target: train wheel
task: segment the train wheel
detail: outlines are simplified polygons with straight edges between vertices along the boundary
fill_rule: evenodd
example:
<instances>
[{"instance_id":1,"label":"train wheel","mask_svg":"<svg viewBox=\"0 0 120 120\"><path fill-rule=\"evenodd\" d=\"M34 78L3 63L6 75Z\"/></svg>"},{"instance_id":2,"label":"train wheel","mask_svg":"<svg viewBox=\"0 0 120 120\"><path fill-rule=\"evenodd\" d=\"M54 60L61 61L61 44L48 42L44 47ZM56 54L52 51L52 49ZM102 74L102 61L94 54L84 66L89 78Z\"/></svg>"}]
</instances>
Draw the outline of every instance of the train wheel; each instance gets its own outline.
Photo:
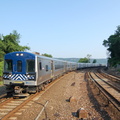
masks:
<instances>
[{"instance_id":1,"label":"train wheel","mask_svg":"<svg viewBox=\"0 0 120 120\"><path fill-rule=\"evenodd\" d=\"M42 84L41 86L41 90L44 91L45 89L45 84Z\"/></svg>"},{"instance_id":2,"label":"train wheel","mask_svg":"<svg viewBox=\"0 0 120 120\"><path fill-rule=\"evenodd\" d=\"M37 88L37 92L40 92L41 90L41 86L38 86Z\"/></svg>"},{"instance_id":3,"label":"train wheel","mask_svg":"<svg viewBox=\"0 0 120 120\"><path fill-rule=\"evenodd\" d=\"M10 97L14 94L12 92L7 92L7 97Z\"/></svg>"}]
</instances>

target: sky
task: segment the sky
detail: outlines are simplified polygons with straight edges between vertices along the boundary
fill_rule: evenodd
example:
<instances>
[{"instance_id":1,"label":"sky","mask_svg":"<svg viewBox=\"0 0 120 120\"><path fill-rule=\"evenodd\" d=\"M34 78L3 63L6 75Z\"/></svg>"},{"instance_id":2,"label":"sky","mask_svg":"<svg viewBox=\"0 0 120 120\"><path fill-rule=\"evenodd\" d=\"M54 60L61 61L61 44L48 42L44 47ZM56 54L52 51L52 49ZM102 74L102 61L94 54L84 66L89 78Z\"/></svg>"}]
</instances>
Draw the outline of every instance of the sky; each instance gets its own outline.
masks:
<instances>
[{"instance_id":1,"label":"sky","mask_svg":"<svg viewBox=\"0 0 120 120\"><path fill-rule=\"evenodd\" d=\"M55 58L83 58L90 54L92 58L107 58L107 49L103 45L103 40L108 39L109 36L115 33L115 31L120 23L120 0L0 0L0 34L6 35L11 34L14 29L21 35L20 41L20 45L24 46L28 45L27 46L31 47L30 52L38 52L41 54L45 53L50 54Z\"/></svg>"}]
</instances>

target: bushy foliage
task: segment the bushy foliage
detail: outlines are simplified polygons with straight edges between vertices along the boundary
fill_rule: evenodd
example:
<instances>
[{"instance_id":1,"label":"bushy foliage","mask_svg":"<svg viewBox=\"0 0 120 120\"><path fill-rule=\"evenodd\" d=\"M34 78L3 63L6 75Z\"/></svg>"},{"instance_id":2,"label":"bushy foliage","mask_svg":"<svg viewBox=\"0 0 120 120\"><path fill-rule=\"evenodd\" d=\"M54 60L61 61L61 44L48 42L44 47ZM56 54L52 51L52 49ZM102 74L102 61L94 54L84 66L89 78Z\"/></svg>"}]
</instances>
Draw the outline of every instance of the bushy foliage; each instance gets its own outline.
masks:
<instances>
[{"instance_id":1,"label":"bushy foliage","mask_svg":"<svg viewBox=\"0 0 120 120\"><path fill-rule=\"evenodd\" d=\"M84 57L86 58L82 58L77 62L84 63L88 63L89 62L88 58Z\"/></svg>"},{"instance_id":2,"label":"bushy foliage","mask_svg":"<svg viewBox=\"0 0 120 120\"><path fill-rule=\"evenodd\" d=\"M13 33L9 33L11 34L5 36L3 35L0 36L0 61L4 60L3 59L3 56L8 53L16 51L23 51L31 49L27 46L23 46L19 45L20 41L19 42L20 36L21 35L16 32L18 31L13 31Z\"/></svg>"},{"instance_id":3,"label":"bushy foliage","mask_svg":"<svg viewBox=\"0 0 120 120\"><path fill-rule=\"evenodd\" d=\"M120 26L118 26L117 29L113 35L110 35L108 39L103 41L103 44L106 48L107 46L108 54L109 52L108 56L109 55L108 57L108 61L111 67L112 66L117 66L115 65L120 64Z\"/></svg>"},{"instance_id":4,"label":"bushy foliage","mask_svg":"<svg viewBox=\"0 0 120 120\"><path fill-rule=\"evenodd\" d=\"M52 58L52 55L45 53L41 55L44 56Z\"/></svg>"},{"instance_id":5,"label":"bushy foliage","mask_svg":"<svg viewBox=\"0 0 120 120\"><path fill-rule=\"evenodd\" d=\"M4 62L2 60L0 63L0 76L4 75L3 74L3 68Z\"/></svg>"},{"instance_id":6,"label":"bushy foliage","mask_svg":"<svg viewBox=\"0 0 120 120\"><path fill-rule=\"evenodd\" d=\"M90 59L91 55L89 54L87 54L87 57L81 58L80 58L78 62L83 63L90 63Z\"/></svg>"},{"instance_id":7,"label":"bushy foliage","mask_svg":"<svg viewBox=\"0 0 120 120\"><path fill-rule=\"evenodd\" d=\"M93 63L96 63L98 61L95 59L94 58Z\"/></svg>"}]
</instances>

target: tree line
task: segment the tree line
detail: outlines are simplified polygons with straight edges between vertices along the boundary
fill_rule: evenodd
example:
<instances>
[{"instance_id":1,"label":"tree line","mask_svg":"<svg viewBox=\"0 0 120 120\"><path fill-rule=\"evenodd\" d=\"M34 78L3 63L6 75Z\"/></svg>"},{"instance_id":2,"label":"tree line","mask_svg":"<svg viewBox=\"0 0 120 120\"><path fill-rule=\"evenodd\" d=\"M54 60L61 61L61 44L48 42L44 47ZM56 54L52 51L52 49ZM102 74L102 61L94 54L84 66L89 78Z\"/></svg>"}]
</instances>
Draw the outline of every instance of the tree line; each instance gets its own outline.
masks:
<instances>
[{"instance_id":1,"label":"tree line","mask_svg":"<svg viewBox=\"0 0 120 120\"><path fill-rule=\"evenodd\" d=\"M107 48L108 54L108 62L109 66L114 67L116 67L118 63L119 65L120 63L120 26L117 26L117 30L116 28L115 33L109 36L108 39L103 41L103 45Z\"/></svg>"},{"instance_id":2,"label":"tree line","mask_svg":"<svg viewBox=\"0 0 120 120\"><path fill-rule=\"evenodd\" d=\"M20 41L20 36L21 38L20 34L16 33L18 32L14 30L13 32L8 35L3 36L5 35L0 35L0 61L3 61L4 55L11 52L17 51L21 51L30 50L30 47L26 46L23 46L19 45Z\"/></svg>"}]
</instances>

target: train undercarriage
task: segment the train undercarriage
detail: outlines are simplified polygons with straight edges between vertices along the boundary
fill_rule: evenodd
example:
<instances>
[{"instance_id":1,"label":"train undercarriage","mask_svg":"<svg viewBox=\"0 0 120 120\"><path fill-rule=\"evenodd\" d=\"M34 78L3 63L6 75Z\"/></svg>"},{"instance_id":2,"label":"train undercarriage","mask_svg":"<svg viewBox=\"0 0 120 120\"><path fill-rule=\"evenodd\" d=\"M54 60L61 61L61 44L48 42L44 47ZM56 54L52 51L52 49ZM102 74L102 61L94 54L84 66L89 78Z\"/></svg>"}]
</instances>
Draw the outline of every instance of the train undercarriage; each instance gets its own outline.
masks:
<instances>
[{"instance_id":1,"label":"train undercarriage","mask_svg":"<svg viewBox=\"0 0 120 120\"><path fill-rule=\"evenodd\" d=\"M6 86L7 96L20 97L25 97L31 95L29 94L33 94L42 90L44 90L45 86L45 84L42 84L38 86L26 86L15 84L17 85L12 85Z\"/></svg>"},{"instance_id":2,"label":"train undercarriage","mask_svg":"<svg viewBox=\"0 0 120 120\"><path fill-rule=\"evenodd\" d=\"M44 90L46 85L53 81L52 79L50 80L49 80L37 86L26 86L23 84L16 84L6 85L6 88L7 96L20 97L26 97L30 95L31 94L35 94L33 93L39 92Z\"/></svg>"}]
</instances>

